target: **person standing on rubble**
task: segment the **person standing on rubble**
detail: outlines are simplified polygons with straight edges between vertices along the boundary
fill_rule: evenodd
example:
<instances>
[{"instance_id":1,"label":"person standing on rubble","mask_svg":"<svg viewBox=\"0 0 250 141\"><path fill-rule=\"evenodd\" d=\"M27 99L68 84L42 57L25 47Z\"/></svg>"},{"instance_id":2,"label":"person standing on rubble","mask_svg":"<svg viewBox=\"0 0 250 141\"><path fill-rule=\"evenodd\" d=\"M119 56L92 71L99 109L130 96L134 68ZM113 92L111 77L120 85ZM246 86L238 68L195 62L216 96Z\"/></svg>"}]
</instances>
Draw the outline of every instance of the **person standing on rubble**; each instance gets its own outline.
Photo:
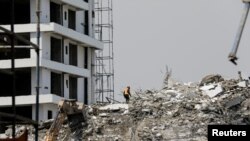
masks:
<instances>
[{"instance_id":1,"label":"person standing on rubble","mask_svg":"<svg viewBox=\"0 0 250 141\"><path fill-rule=\"evenodd\" d=\"M125 100L126 98L126 103L129 103L129 100L131 96L130 91L130 86L128 86L124 89L123 93Z\"/></svg>"}]
</instances>

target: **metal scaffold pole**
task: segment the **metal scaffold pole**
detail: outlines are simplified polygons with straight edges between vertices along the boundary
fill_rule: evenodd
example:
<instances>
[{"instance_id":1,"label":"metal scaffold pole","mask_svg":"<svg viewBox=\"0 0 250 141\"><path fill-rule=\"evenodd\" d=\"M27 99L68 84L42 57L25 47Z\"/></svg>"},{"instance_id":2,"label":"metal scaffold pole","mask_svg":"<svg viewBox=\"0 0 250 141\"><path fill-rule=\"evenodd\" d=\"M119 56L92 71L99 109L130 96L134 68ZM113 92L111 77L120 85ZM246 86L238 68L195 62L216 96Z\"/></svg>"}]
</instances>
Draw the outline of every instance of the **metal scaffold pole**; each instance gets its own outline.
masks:
<instances>
[{"instance_id":1,"label":"metal scaffold pole","mask_svg":"<svg viewBox=\"0 0 250 141\"><path fill-rule=\"evenodd\" d=\"M40 66L39 68L40 56L39 50L40 42L40 0L36 0L36 8L37 24L37 44L38 48L36 50L37 57L36 68L36 80L37 78L36 83L36 120L37 124L35 126L35 140L38 141L38 133L39 117L39 96L40 80Z\"/></svg>"},{"instance_id":2,"label":"metal scaffold pole","mask_svg":"<svg viewBox=\"0 0 250 141\"><path fill-rule=\"evenodd\" d=\"M14 116L12 122L12 138L15 139L15 133L16 117L16 104L15 100L16 92L15 70L15 55L14 42L14 38L15 40L13 33L10 38L11 38L11 54L12 52L11 59L11 64L12 80L12 111ZM14 33L15 14L15 0L11 0L11 32Z\"/></svg>"}]
</instances>

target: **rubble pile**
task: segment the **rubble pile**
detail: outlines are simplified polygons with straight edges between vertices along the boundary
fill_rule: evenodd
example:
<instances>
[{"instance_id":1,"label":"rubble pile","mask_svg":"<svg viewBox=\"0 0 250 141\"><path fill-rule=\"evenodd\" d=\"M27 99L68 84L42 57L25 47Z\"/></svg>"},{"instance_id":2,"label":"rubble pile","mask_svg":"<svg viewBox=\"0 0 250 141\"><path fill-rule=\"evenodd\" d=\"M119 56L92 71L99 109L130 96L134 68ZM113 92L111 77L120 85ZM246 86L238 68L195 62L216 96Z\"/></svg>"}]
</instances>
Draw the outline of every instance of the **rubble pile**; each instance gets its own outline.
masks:
<instances>
[{"instance_id":1,"label":"rubble pile","mask_svg":"<svg viewBox=\"0 0 250 141\"><path fill-rule=\"evenodd\" d=\"M27 137L27 135L26 131L28 131L25 126L17 125L16 128L15 134L17 138L20 138L24 133ZM0 140L3 139L11 139L12 137L12 132L13 134L12 127L10 126L8 126L8 128L5 132L4 134L0 134Z\"/></svg>"},{"instance_id":2,"label":"rubble pile","mask_svg":"<svg viewBox=\"0 0 250 141\"><path fill-rule=\"evenodd\" d=\"M76 131L82 131L82 140L91 141L175 141L207 141L207 125L220 124L225 124L250 125L250 93L247 80L238 80L234 79L226 80L217 74L204 77L200 83L176 83L170 87L166 86L161 90L154 90L138 91L132 94L129 104L122 103L102 105L98 104L89 106L84 109L85 123L83 123L83 129L76 129ZM71 140L73 137L68 124L66 121L59 133L58 140ZM39 134L42 140L48 128L43 128Z\"/></svg>"},{"instance_id":3,"label":"rubble pile","mask_svg":"<svg viewBox=\"0 0 250 141\"><path fill-rule=\"evenodd\" d=\"M87 140L102 140L106 141L113 140L132 140L137 141L141 140L146 141L176 140L180 141L195 140L200 141L207 140L207 125L211 124L241 124L243 125L250 124L250 96L247 81L232 80L225 80L219 75L209 75L209 77L204 77L199 84L192 83L188 84L183 84L177 83L171 87L163 89L159 91L152 91L148 90L144 92L138 92L134 93L132 98L130 101L128 110L114 110L100 111L96 115L90 114L91 121L95 123L94 127L90 123L88 129L92 129L92 134L86 134L82 137Z\"/></svg>"}]
</instances>

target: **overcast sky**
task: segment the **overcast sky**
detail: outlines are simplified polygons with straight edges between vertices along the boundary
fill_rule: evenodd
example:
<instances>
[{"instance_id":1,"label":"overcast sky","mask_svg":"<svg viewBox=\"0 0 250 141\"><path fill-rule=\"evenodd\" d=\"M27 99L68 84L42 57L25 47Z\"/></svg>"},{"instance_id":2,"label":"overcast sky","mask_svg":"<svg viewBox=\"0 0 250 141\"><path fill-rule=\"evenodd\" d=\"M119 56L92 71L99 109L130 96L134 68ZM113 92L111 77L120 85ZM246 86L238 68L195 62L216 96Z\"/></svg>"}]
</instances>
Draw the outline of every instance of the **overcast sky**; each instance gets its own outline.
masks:
<instances>
[{"instance_id":1,"label":"overcast sky","mask_svg":"<svg viewBox=\"0 0 250 141\"><path fill-rule=\"evenodd\" d=\"M126 86L130 85L132 89L161 89L166 65L172 68L172 75L176 80L184 82L193 81L198 81L207 74L219 73L226 78L233 78L237 77L237 71L241 70L246 79L250 74L250 17L246 25L238 53L238 66L235 66L226 58L231 50L240 20L243 7L241 0L113 0L114 8L114 40L115 62L115 93L119 95L121 90Z\"/></svg>"}]
</instances>

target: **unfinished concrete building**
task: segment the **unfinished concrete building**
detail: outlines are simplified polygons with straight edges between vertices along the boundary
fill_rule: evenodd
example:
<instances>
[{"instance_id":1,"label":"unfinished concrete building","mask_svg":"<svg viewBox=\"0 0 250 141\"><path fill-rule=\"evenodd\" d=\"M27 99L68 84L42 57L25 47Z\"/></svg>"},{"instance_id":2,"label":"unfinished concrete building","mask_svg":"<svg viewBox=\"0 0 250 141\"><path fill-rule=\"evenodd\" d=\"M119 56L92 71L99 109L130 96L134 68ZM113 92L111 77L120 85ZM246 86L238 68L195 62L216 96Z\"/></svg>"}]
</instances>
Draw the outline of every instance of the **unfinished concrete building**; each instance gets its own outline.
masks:
<instances>
[{"instance_id":1,"label":"unfinished concrete building","mask_svg":"<svg viewBox=\"0 0 250 141\"><path fill-rule=\"evenodd\" d=\"M41 14L40 61L40 95L39 118L41 120L52 119L56 114L58 101L64 98L69 99L75 99L86 104L90 104L95 102L95 87L94 76L95 50L99 50L103 48L103 44L94 37L94 0L41 0ZM19 41L15 42L16 95L17 114L31 119L35 119L35 88L36 75L35 71L36 61L36 55L35 51L29 48L27 44ZM15 0L15 32L21 35L32 42L36 43L36 17L35 0ZM12 81L9 75L0 72L0 111L5 112L11 112L11 85ZM9 7L11 1L7 0L0 0L0 25L6 28L10 29L11 20ZM0 69L9 71L11 67L11 61L10 46L0 44Z\"/></svg>"}]
</instances>

